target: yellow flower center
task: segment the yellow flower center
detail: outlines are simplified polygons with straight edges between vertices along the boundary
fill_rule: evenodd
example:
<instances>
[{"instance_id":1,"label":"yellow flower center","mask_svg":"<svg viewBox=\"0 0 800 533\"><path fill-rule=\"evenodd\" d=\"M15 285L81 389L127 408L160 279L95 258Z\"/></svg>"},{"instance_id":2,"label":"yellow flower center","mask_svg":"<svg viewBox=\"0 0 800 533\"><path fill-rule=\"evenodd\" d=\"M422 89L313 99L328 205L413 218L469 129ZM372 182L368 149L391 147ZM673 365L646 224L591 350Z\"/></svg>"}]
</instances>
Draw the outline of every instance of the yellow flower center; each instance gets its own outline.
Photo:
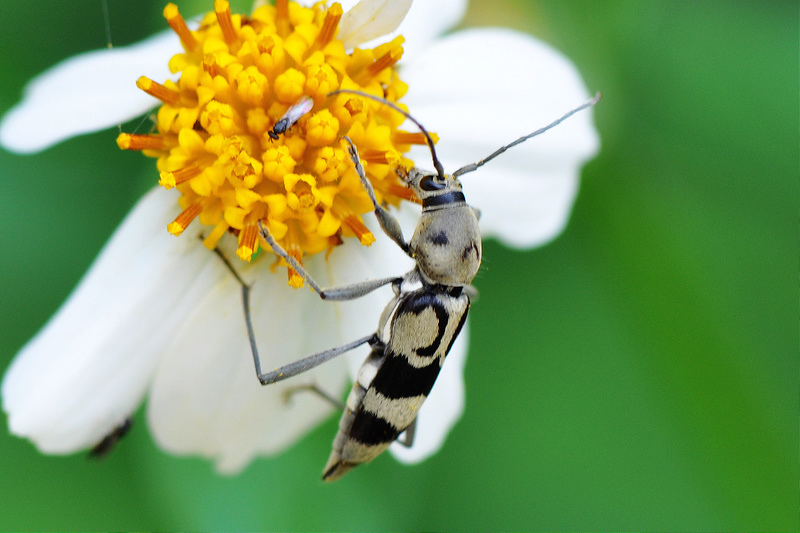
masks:
<instances>
[{"instance_id":1,"label":"yellow flower center","mask_svg":"<svg viewBox=\"0 0 800 533\"><path fill-rule=\"evenodd\" d=\"M203 243L212 250L227 232L238 238L237 256L249 262L259 247L267 247L258 234L258 220L267 225L278 242L298 260L341 244L343 237L356 237L365 246L375 241L360 217L373 209L340 139L347 134L359 148L364 167L380 201L396 205L403 199L414 200L393 170L414 164L401 156L414 144L426 144L421 134L397 130L404 117L373 101L353 94L326 95L338 89L354 89L396 101L408 90L393 67L402 56L402 36L371 50L355 49L348 54L336 35L343 8L338 4L305 8L287 0L259 7L250 16L232 15L227 0L215 0L215 11L206 15L196 31L189 30L174 3L165 6L164 17L181 40L185 52L174 56L168 65L181 78L161 84L142 76L136 85L163 103L157 113L157 134L122 134L116 139L121 149L140 150L146 155L156 158L162 187L179 190L182 212L168 227L168 232L179 236L194 219L211 228ZM300 287L303 281L290 268L289 284Z\"/></svg>"}]
</instances>

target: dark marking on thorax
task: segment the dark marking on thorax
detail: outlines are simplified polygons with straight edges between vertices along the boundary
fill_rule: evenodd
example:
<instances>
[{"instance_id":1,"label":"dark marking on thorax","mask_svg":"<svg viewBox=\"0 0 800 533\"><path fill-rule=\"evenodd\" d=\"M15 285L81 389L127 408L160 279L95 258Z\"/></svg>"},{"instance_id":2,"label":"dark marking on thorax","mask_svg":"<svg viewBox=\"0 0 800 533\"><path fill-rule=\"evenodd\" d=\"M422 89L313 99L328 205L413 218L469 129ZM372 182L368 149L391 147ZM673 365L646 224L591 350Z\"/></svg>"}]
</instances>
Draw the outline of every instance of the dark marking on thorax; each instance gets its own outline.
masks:
<instances>
[{"instance_id":1,"label":"dark marking on thorax","mask_svg":"<svg viewBox=\"0 0 800 533\"><path fill-rule=\"evenodd\" d=\"M480 255L479 250L475 242L471 242L462 250L461 257L462 261L465 261L469 259L471 255L474 255L477 260L480 260Z\"/></svg>"},{"instance_id":2,"label":"dark marking on thorax","mask_svg":"<svg viewBox=\"0 0 800 533\"><path fill-rule=\"evenodd\" d=\"M440 246L445 246L449 244L449 239L446 231L443 230L438 233L430 237L429 236L429 240L432 244Z\"/></svg>"},{"instance_id":3,"label":"dark marking on thorax","mask_svg":"<svg viewBox=\"0 0 800 533\"><path fill-rule=\"evenodd\" d=\"M423 199L423 210L427 210L431 208L446 206L458 203L465 203L465 197L463 193L459 191L454 191L445 193Z\"/></svg>"}]
</instances>

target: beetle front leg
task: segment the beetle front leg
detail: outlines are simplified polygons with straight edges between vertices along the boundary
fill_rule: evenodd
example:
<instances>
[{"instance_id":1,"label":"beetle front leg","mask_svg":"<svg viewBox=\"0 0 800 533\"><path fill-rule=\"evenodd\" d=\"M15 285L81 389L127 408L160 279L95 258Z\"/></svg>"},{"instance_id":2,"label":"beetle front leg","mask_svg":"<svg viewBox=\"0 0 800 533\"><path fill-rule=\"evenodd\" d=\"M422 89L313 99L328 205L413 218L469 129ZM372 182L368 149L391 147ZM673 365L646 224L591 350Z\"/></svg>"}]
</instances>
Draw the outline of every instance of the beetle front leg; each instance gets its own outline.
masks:
<instances>
[{"instance_id":1,"label":"beetle front leg","mask_svg":"<svg viewBox=\"0 0 800 533\"><path fill-rule=\"evenodd\" d=\"M218 249L213 250L220 258L241 286L243 306L248 337L251 348L256 374L262 385L267 385L300 374L364 344L373 344L377 342L375 333L344 345L323 351L285 365L270 372L262 372L260 358L252 322L252 316L250 304L250 286L246 283L227 259ZM396 280L392 278L387 281L381 280L331 289L331 298L348 299L355 298L377 288L376 283L380 282L384 285ZM326 292L321 292L320 296L325 297ZM348 287L352 293L348 293ZM354 292L357 296L352 296Z\"/></svg>"},{"instance_id":2,"label":"beetle front leg","mask_svg":"<svg viewBox=\"0 0 800 533\"><path fill-rule=\"evenodd\" d=\"M306 391L314 393L340 411L344 411L346 409L346 405L338 399L320 388L317 384L312 383L310 384L305 384L292 387L287 389L284 393L284 401L288 402L296 393Z\"/></svg>"},{"instance_id":3,"label":"beetle front leg","mask_svg":"<svg viewBox=\"0 0 800 533\"><path fill-rule=\"evenodd\" d=\"M357 299L379 288L397 281L402 278L396 276L387 278L383 278L323 289L296 259L290 255L276 241L267 227L260 220L258 224L261 237L266 241L277 255L284 259L321 298L326 300L341 301Z\"/></svg>"},{"instance_id":4,"label":"beetle front leg","mask_svg":"<svg viewBox=\"0 0 800 533\"><path fill-rule=\"evenodd\" d=\"M383 206L379 204L376 197L371 183L367 178L363 167L361 163L357 149L349 137L345 136L343 138L349 144L348 152L361 181L373 204L376 217L385 234L391 238L406 254L412 257L409 245L405 240L399 223L395 217L388 212Z\"/></svg>"}]
</instances>

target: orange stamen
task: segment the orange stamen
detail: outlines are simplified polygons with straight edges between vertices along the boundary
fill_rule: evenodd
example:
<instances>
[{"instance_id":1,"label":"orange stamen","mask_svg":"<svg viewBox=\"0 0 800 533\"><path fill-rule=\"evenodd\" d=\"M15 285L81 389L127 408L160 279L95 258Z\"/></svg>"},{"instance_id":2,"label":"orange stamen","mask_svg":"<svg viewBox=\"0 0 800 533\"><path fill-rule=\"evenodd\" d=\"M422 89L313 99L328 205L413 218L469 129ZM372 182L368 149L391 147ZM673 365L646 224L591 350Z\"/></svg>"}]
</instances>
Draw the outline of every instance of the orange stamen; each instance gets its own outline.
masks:
<instances>
[{"instance_id":1,"label":"orange stamen","mask_svg":"<svg viewBox=\"0 0 800 533\"><path fill-rule=\"evenodd\" d=\"M374 164L397 164L400 160L399 155L393 151L385 151L381 150L367 149L360 154L363 161Z\"/></svg>"},{"instance_id":2,"label":"orange stamen","mask_svg":"<svg viewBox=\"0 0 800 533\"><path fill-rule=\"evenodd\" d=\"M170 2L163 10L163 15L172 29L179 37L187 51L192 51L196 49L198 44L193 35L186 25L185 21L180 14L176 5Z\"/></svg>"},{"instance_id":3,"label":"orange stamen","mask_svg":"<svg viewBox=\"0 0 800 533\"><path fill-rule=\"evenodd\" d=\"M336 247L341 245L344 242L338 234L335 234L329 237L329 243L325 255L326 260L328 260L332 252Z\"/></svg>"},{"instance_id":4,"label":"orange stamen","mask_svg":"<svg viewBox=\"0 0 800 533\"><path fill-rule=\"evenodd\" d=\"M351 116L359 113L364 110L364 101L360 98L349 98L344 105L344 108L349 112Z\"/></svg>"},{"instance_id":5,"label":"orange stamen","mask_svg":"<svg viewBox=\"0 0 800 533\"><path fill-rule=\"evenodd\" d=\"M290 32L290 25L288 5L288 0L275 0L276 14L276 25L278 30L278 34L282 37L286 37Z\"/></svg>"},{"instance_id":6,"label":"orange stamen","mask_svg":"<svg viewBox=\"0 0 800 533\"><path fill-rule=\"evenodd\" d=\"M392 195L396 196L402 199L416 203L421 205L421 202L413 192L412 190L407 187L401 185L396 183L388 184L387 192Z\"/></svg>"},{"instance_id":7,"label":"orange stamen","mask_svg":"<svg viewBox=\"0 0 800 533\"><path fill-rule=\"evenodd\" d=\"M320 31L316 39L316 42L319 46L321 48L325 46L332 40L336 33L338 26L338 24L343 14L342 6L338 3L335 3L328 9Z\"/></svg>"},{"instance_id":8,"label":"orange stamen","mask_svg":"<svg viewBox=\"0 0 800 533\"><path fill-rule=\"evenodd\" d=\"M256 239L258 235L258 230L257 226L252 224L244 227L239 236L239 245L237 251L237 256L241 259L249 262L257 249Z\"/></svg>"},{"instance_id":9,"label":"orange stamen","mask_svg":"<svg viewBox=\"0 0 800 533\"><path fill-rule=\"evenodd\" d=\"M204 71L209 73L212 78L213 78L221 74L221 70L216 61L216 58L210 55L203 58L203 67Z\"/></svg>"},{"instance_id":10,"label":"orange stamen","mask_svg":"<svg viewBox=\"0 0 800 533\"><path fill-rule=\"evenodd\" d=\"M125 150L133 150L137 151L146 150L160 150L165 148L164 136L158 135L145 135L121 133L117 138L117 143L119 148Z\"/></svg>"},{"instance_id":11,"label":"orange stamen","mask_svg":"<svg viewBox=\"0 0 800 533\"><path fill-rule=\"evenodd\" d=\"M393 143L402 145L406 144L413 145L426 145L427 143L424 135L420 132L412 133L398 130L393 134L392 139ZM429 132L434 143L437 143L439 139L437 134Z\"/></svg>"},{"instance_id":12,"label":"orange stamen","mask_svg":"<svg viewBox=\"0 0 800 533\"><path fill-rule=\"evenodd\" d=\"M136 83L139 88L148 94L171 106L176 106L180 100L180 94L176 91L168 88L144 76L141 76Z\"/></svg>"},{"instance_id":13,"label":"orange stamen","mask_svg":"<svg viewBox=\"0 0 800 533\"><path fill-rule=\"evenodd\" d=\"M358 237L361 244L368 246L375 242L376 240L372 233L368 230L358 216L354 215L349 215L344 218L343 223Z\"/></svg>"},{"instance_id":14,"label":"orange stamen","mask_svg":"<svg viewBox=\"0 0 800 533\"><path fill-rule=\"evenodd\" d=\"M402 58L403 50L398 48L388 52L379 58L372 64L367 67L367 72L373 77L375 76L385 69L390 67L397 63Z\"/></svg>"},{"instance_id":15,"label":"orange stamen","mask_svg":"<svg viewBox=\"0 0 800 533\"><path fill-rule=\"evenodd\" d=\"M297 271L290 267L288 267L288 284L295 288L303 287L304 283L302 278ZM289 255L291 256L301 264L302 255L300 251L294 247L288 251Z\"/></svg>"},{"instance_id":16,"label":"orange stamen","mask_svg":"<svg viewBox=\"0 0 800 533\"><path fill-rule=\"evenodd\" d=\"M175 236L179 236L200 213L202 210L202 206L199 202L192 205L187 208L171 223L167 227L168 231Z\"/></svg>"},{"instance_id":17,"label":"orange stamen","mask_svg":"<svg viewBox=\"0 0 800 533\"><path fill-rule=\"evenodd\" d=\"M233 25L233 21L231 15L230 6L228 0L215 0L215 13L225 40L229 45L235 43L238 39L238 35Z\"/></svg>"},{"instance_id":18,"label":"orange stamen","mask_svg":"<svg viewBox=\"0 0 800 533\"><path fill-rule=\"evenodd\" d=\"M365 84L382 72L385 68L390 68L400 60L403 54L403 49L401 46L397 45L379 57L371 64L353 78L357 82L361 84Z\"/></svg>"},{"instance_id":19,"label":"orange stamen","mask_svg":"<svg viewBox=\"0 0 800 533\"><path fill-rule=\"evenodd\" d=\"M186 167L170 172L161 172L160 177L159 184L168 189L170 189L187 181L193 178L201 173L203 169L201 169L197 164L193 164Z\"/></svg>"}]
</instances>

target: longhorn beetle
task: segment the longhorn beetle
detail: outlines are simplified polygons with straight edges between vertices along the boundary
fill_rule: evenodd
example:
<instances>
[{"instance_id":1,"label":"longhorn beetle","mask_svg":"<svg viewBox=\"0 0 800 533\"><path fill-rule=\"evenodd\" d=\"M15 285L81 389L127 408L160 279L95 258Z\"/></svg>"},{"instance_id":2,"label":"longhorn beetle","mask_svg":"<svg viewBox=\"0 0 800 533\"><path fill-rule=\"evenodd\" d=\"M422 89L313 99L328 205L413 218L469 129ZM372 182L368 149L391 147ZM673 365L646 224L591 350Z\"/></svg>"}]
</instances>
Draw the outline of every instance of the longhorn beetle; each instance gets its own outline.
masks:
<instances>
[{"instance_id":1,"label":"longhorn beetle","mask_svg":"<svg viewBox=\"0 0 800 533\"><path fill-rule=\"evenodd\" d=\"M599 100L600 94L546 126L503 146L482 160L465 166L447 176L437 157L432 139L426 129L408 113L389 101L360 91L338 90L327 96L348 93L377 101L392 108L415 124L425 136L436 172L417 169L398 169L398 174L422 202L422 213L412 238L407 242L395 217L379 204L361 163L357 149L349 138L344 136L350 158L371 201L381 228L416 264L413 270L403 275L330 288L321 288L305 269L276 242L266 226L259 222L260 234L278 256L283 258L322 299L337 301L357 299L385 285L392 285L394 296L383 311L376 332L353 342L318 353L286 365L271 372L262 373L249 307L249 288L234 271L242 286L245 318L257 376L264 386L304 372L359 346L369 344L371 351L361 368L346 401L331 454L323 473L324 481L334 481L359 464L371 461L406 431L406 446L412 443L417 412L432 388L446 357L465 322L470 304L467 291L481 264L482 247L477 211L467 204L458 177L475 170L508 149L550 129L577 112L593 105Z\"/></svg>"}]
</instances>

